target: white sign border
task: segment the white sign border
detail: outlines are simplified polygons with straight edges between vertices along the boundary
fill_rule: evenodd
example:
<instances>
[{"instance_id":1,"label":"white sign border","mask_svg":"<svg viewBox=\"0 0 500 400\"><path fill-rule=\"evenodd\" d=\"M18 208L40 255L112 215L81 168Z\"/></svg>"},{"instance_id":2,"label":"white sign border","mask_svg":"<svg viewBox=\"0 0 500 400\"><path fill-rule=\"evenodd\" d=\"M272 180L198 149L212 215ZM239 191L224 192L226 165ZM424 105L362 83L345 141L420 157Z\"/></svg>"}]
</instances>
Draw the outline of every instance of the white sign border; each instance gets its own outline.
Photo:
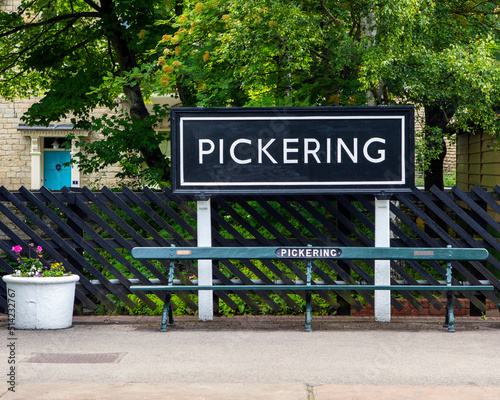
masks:
<instances>
[{"instance_id":1,"label":"white sign border","mask_svg":"<svg viewBox=\"0 0 500 400\"><path fill-rule=\"evenodd\" d=\"M258 186L262 187L283 186L352 186L404 185L406 182L406 178L405 127L405 116L385 115L387 116L297 116L275 117L260 116L258 117L247 117L241 116L229 117L225 116L213 117L199 116L201 117L180 117L179 122L179 158L180 156L179 173L180 177L178 189L194 186L217 187ZM227 120L367 120L377 119L381 120L393 119L397 119L401 120L401 180L395 181L358 181L354 182L350 181L343 182L339 181L333 182L290 182L286 181L282 182L263 182L259 181L251 182L186 182L184 178L184 127L183 125L184 121L197 120L207 121L214 120L222 121Z\"/></svg>"}]
</instances>

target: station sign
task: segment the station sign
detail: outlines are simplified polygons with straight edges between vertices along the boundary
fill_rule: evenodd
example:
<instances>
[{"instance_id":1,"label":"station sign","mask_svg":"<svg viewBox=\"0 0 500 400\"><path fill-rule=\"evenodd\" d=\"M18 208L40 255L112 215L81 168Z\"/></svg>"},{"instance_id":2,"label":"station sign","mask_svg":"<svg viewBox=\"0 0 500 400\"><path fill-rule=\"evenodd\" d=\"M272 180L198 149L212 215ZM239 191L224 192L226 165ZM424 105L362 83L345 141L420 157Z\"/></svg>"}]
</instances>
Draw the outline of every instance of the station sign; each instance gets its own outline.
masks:
<instances>
[{"instance_id":1,"label":"station sign","mask_svg":"<svg viewBox=\"0 0 500 400\"><path fill-rule=\"evenodd\" d=\"M196 195L233 194L302 194L407 192L414 186L414 108L410 106L392 107L318 107L296 108L171 108L172 165L172 185L175 193Z\"/></svg>"}]
</instances>

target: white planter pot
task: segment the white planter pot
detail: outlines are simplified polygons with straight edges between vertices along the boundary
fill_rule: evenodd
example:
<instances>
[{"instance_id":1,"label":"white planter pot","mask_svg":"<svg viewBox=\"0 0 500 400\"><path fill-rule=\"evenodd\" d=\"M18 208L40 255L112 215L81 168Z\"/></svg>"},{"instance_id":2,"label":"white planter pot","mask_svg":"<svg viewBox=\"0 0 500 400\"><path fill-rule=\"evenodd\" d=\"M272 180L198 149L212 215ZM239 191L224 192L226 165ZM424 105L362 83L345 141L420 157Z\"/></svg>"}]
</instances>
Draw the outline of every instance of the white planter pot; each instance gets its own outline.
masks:
<instances>
[{"instance_id":1,"label":"white planter pot","mask_svg":"<svg viewBox=\"0 0 500 400\"><path fill-rule=\"evenodd\" d=\"M9 319L13 322L12 326L16 329L61 329L71 327L72 321L76 282L81 278L77 275L73 275L58 277L19 277L8 275L2 277L7 286L7 298L9 302Z\"/></svg>"}]
</instances>

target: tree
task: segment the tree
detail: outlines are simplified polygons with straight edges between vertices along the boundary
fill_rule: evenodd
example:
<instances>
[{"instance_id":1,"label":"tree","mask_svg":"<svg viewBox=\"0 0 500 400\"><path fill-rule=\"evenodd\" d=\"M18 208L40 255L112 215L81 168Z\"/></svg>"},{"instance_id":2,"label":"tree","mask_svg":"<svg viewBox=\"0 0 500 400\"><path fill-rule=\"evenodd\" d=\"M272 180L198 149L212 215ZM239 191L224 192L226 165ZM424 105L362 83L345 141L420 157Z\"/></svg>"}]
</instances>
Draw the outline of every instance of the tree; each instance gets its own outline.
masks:
<instances>
[{"instance_id":1,"label":"tree","mask_svg":"<svg viewBox=\"0 0 500 400\"><path fill-rule=\"evenodd\" d=\"M46 125L70 116L75 127L102 131L106 139L96 143L81 143L84 152L77 155L80 168L85 172L90 172L118 162L122 169L121 177L137 176L140 172L148 182L168 181L169 173L165 159L158 146L165 138L155 133L153 127L167 114L158 108L151 116L145 105L145 99L149 95L147 79L150 75L151 56L145 54L144 49L155 45L160 32L154 21L175 15L174 5L170 6L163 0L101 0L98 4L92 0L22 0L15 13L0 12L0 96L6 98L42 96L40 100L32 106L23 118L29 124ZM118 111L120 95L124 97L128 104L127 111L97 119L92 117L92 111L100 105ZM139 171L139 166L144 162L149 168ZM169 27L161 26L162 33Z\"/></svg>"},{"instance_id":2,"label":"tree","mask_svg":"<svg viewBox=\"0 0 500 400\"><path fill-rule=\"evenodd\" d=\"M76 126L101 130L106 140L85 145L78 161L84 172L91 172L114 162L121 164L124 176L143 175L148 182L165 183L169 177L168 162L159 151L159 145L165 138L154 133L153 127L166 113L157 108L150 116L143 103L151 93L177 93L184 106L293 106L414 104L424 112L419 160L426 172L426 189L432 184L442 187L442 160L445 150L443 138L459 131L472 132L483 130L498 136L499 77L498 50L498 1L480 2L457 0L234 0L176 1L102 0L99 5L90 0L24 0L16 14L0 13L0 75L0 95L6 97L43 93L43 99L31 108L25 119L30 123L50 123L73 113ZM95 120L89 113L100 104L113 108L120 93L126 97L130 105L130 113ZM148 169L138 169L142 162L147 162Z\"/></svg>"},{"instance_id":3,"label":"tree","mask_svg":"<svg viewBox=\"0 0 500 400\"><path fill-rule=\"evenodd\" d=\"M427 190L433 185L443 188L443 162L446 151L444 139L459 131L472 132L485 129L494 136L499 134L496 108L499 103L498 24L498 2L476 2L457 0L339 1L277 0L228 0L201 3L185 8L174 25L177 29L174 35L166 35L156 48L160 55L158 62L162 67L161 83L166 91L170 91L182 81L198 104L208 106L240 105L282 105L305 106L338 105L364 105L370 102L377 105L412 104L422 110L419 129L423 136L419 143L418 162L425 174L425 186Z\"/></svg>"},{"instance_id":4,"label":"tree","mask_svg":"<svg viewBox=\"0 0 500 400\"><path fill-rule=\"evenodd\" d=\"M378 104L390 104L395 101L414 104L423 110L420 126L423 136L419 153L419 164L425 172L425 189L429 190L433 184L443 189L443 161L446 154L445 136L449 138L458 132L474 133L484 131L496 137L500 135L498 115L500 100L499 82L500 78L500 65L498 61L499 19L499 1L485 2L449 0L444 1L416 1L406 9L406 14L395 25L394 15L382 7L375 10L379 21L377 25L377 45L369 49L361 76L365 88L372 88Z\"/></svg>"},{"instance_id":5,"label":"tree","mask_svg":"<svg viewBox=\"0 0 500 400\"><path fill-rule=\"evenodd\" d=\"M370 11L369 1L358 1L354 7L348 3L311 1L257 0L222 0L201 2L185 7L174 25L177 29L173 35L165 35L155 48L163 72L160 83L166 93L181 85L186 86L198 105L211 106L237 105L248 106L269 106L366 105L367 99L358 79L362 50L366 45L367 37L362 34L363 17Z\"/></svg>"}]
</instances>

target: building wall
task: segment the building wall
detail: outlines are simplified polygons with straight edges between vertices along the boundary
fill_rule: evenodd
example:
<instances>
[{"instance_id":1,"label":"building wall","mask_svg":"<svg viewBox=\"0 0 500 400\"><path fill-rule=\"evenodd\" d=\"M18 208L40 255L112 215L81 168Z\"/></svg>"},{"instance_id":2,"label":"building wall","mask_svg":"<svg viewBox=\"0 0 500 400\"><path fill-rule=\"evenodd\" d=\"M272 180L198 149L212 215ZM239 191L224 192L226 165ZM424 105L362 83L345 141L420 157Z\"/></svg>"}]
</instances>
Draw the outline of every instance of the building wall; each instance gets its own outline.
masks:
<instances>
[{"instance_id":1,"label":"building wall","mask_svg":"<svg viewBox=\"0 0 500 400\"><path fill-rule=\"evenodd\" d=\"M25 100L21 100L14 102L6 102L0 99L0 184L10 189L19 188L22 184L30 189L31 181L31 168L30 141L29 137L23 137L18 131L18 126L20 122L20 117L27 109L32 101Z\"/></svg>"},{"instance_id":2,"label":"building wall","mask_svg":"<svg viewBox=\"0 0 500 400\"><path fill-rule=\"evenodd\" d=\"M31 156L33 152L44 152L41 148L41 141L35 142L34 136L44 137L61 136L70 133L70 131L53 133L49 130L26 131L18 128L23 124L21 117L37 99L17 99L13 101L6 101L0 98L0 184L11 190L15 190L22 186L32 189L38 189L33 183L32 176L36 168L42 169L41 165L33 166L33 162L41 162ZM88 186L92 187L113 186L118 182L115 176L120 169L115 165L101 172L79 177L77 186ZM86 140L95 140L101 137L100 133L90 132L83 132L87 136ZM95 116L102 115L105 109L95 111ZM69 120L57 122L60 124L69 124Z\"/></svg>"},{"instance_id":3,"label":"building wall","mask_svg":"<svg viewBox=\"0 0 500 400\"><path fill-rule=\"evenodd\" d=\"M13 101L6 101L0 98L0 184L11 190L16 190L22 186L32 189L38 189L43 183L43 173L36 175L36 170L42 170L43 151L42 147L43 143L42 137L63 137L70 133L70 130L51 131L50 129L26 129L21 126L25 123L20 119L23 115L37 99L17 99ZM113 187L125 183L114 176L121 170L117 164L96 173L86 175L80 174L76 166L73 174L79 176L72 186L79 187L85 186L98 189L104 186ZM179 100L172 96L154 97L151 103L172 106L179 105ZM103 138L99 132L90 132L82 131L78 133L87 137L83 140L93 141ZM97 117L105 113L112 113L107 109L101 108L95 110L93 115ZM168 117L157 130L170 130ZM68 119L55 122L54 125L63 124L71 125L69 117ZM123 101L122 106L127 109L127 103ZM152 104L148 104L148 108L152 109ZM76 147L72 150L76 153ZM39 152L39 156L33 155Z\"/></svg>"},{"instance_id":4,"label":"building wall","mask_svg":"<svg viewBox=\"0 0 500 400\"><path fill-rule=\"evenodd\" d=\"M448 140L446 141L447 149L447 153L444 162L444 172L445 176L451 176L455 175L456 171L456 160L457 156L456 149L456 143Z\"/></svg>"},{"instance_id":5,"label":"building wall","mask_svg":"<svg viewBox=\"0 0 500 400\"><path fill-rule=\"evenodd\" d=\"M0 8L2 11L9 12L14 12L17 8L20 3L20 0L0 0Z\"/></svg>"}]
</instances>

